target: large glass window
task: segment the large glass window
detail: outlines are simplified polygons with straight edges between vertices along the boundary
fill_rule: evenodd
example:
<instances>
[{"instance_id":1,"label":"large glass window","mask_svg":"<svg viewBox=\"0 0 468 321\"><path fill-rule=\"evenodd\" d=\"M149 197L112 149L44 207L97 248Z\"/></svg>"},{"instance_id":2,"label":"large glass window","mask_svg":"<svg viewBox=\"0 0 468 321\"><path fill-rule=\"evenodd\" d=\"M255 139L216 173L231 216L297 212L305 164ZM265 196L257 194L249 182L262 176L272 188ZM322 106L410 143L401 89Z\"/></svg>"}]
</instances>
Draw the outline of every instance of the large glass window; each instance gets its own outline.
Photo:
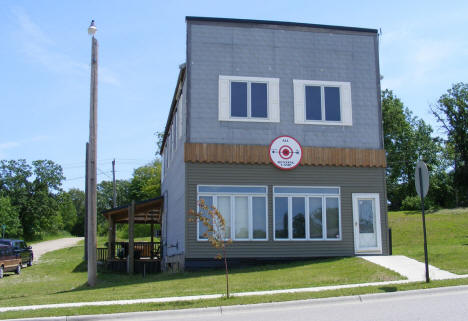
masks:
<instances>
[{"instance_id":1,"label":"large glass window","mask_svg":"<svg viewBox=\"0 0 468 321\"><path fill-rule=\"evenodd\" d=\"M266 210L266 201L265 197L252 197L252 213L253 235L253 239L265 239L267 234L267 223L265 218Z\"/></svg>"},{"instance_id":2,"label":"large glass window","mask_svg":"<svg viewBox=\"0 0 468 321\"><path fill-rule=\"evenodd\" d=\"M274 213L275 239L279 240L283 239L298 240L337 240L341 239L340 215L340 189L337 187L274 187Z\"/></svg>"},{"instance_id":3,"label":"large glass window","mask_svg":"<svg viewBox=\"0 0 468 321\"><path fill-rule=\"evenodd\" d=\"M327 197L326 200L326 211L327 233L327 238L339 238L339 204L339 199L335 197Z\"/></svg>"},{"instance_id":4,"label":"large glass window","mask_svg":"<svg viewBox=\"0 0 468 321\"><path fill-rule=\"evenodd\" d=\"M249 216L248 201L248 197L244 196L236 196L235 199L235 239L249 239Z\"/></svg>"},{"instance_id":5,"label":"large glass window","mask_svg":"<svg viewBox=\"0 0 468 321\"><path fill-rule=\"evenodd\" d=\"M289 238L288 233L289 228L288 217L288 197L276 197L275 200L275 239L285 239Z\"/></svg>"},{"instance_id":6,"label":"large glass window","mask_svg":"<svg viewBox=\"0 0 468 321\"><path fill-rule=\"evenodd\" d=\"M306 120L322 120L321 93L321 86L306 86L305 90L306 96Z\"/></svg>"},{"instance_id":7,"label":"large glass window","mask_svg":"<svg viewBox=\"0 0 468 321\"><path fill-rule=\"evenodd\" d=\"M309 197L309 236L311 238L323 238L322 213L322 197Z\"/></svg>"},{"instance_id":8,"label":"large glass window","mask_svg":"<svg viewBox=\"0 0 468 321\"><path fill-rule=\"evenodd\" d=\"M340 100L340 87L324 87L325 99L324 98L325 110L325 121L341 121Z\"/></svg>"},{"instance_id":9,"label":"large glass window","mask_svg":"<svg viewBox=\"0 0 468 321\"><path fill-rule=\"evenodd\" d=\"M327 81L315 80L303 80L293 79L294 95L294 122L300 124L323 125L337 125L352 126L352 107L351 86L350 82Z\"/></svg>"},{"instance_id":10,"label":"large glass window","mask_svg":"<svg viewBox=\"0 0 468 321\"><path fill-rule=\"evenodd\" d=\"M301 197L292 197L292 223L293 233L292 237L295 239L305 239L305 228L306 230L305 221L305 198Z\"/></svg>"},{"instance_id":11,"label":"large glass window","mask_svg":"<svg viewBox=\"0 0 468 321\"><path fill-rule=\"evenodd\" d=\"M226 239L240 240L267 240L267 187L259 186L220 186L200 185L198 188L198 200L204 199L207 204L209 199L212 205L216 207L225 220ZM199 222L198 231L198 239L203 240L207 238L202 235L207 232L201 226L201 222Z\"/></svg>"},{"instance_id":12,"label":"large glass window","mask_svg":"<svg viewBox=\"0 0 468 321\"><path fill-rule=\"evenodd\" d=\"M340 89L339 87L317 86L305 86L305 94L306 120L331 121L341 121Z\"/></svg>"},{"instance_id":13,"label":"large glass window","mask_svg":"<svg viewBox=\"0 0 468 321\"><path fill-rule=\"evenodd\" d=\"M268 118L268 96L267 83L252 82L248 81L244 82L238 81L231 81L231 117L260 118Z\"/></svg>"},{"instance_id":14,"label":"large glass window","mask_svg":"<svg viewBox=\"0 0 468 321\"><path fill-rule=\"evenodd\" d=\"M231 117L247 117L247 82L231 82Z\"/></svg>"}]
</instances>

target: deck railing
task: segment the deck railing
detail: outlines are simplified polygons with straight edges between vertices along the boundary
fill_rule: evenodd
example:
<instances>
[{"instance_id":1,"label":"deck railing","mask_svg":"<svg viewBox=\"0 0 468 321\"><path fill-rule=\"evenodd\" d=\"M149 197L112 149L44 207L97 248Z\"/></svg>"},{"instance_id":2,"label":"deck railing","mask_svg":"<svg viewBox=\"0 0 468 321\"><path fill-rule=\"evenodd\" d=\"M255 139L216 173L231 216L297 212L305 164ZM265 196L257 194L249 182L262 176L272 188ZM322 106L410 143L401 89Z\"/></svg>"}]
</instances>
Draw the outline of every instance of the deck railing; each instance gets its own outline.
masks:
<instances>
[{"instance_id":1,"label":"deck railing","mask_svg":"<svg viewBox=\"0 0 468 321\"><path fill-rule=\"evenodd\" d=\"M134 242L134 255L135 259L145 258L160 259L161 257L161 246L160 242ZM128 242L112 242L110 245L111 254L110 259L126 259L128 255ZM108 253L106 247L106 255L105 260L109 259ZM97 258L100 258L99 253Z\"/></svg>"},{"instance_id":2,"label":"deck railing","mask_svg":"<svg viewBox=\"0 0 468 321\"><path fill-rule=\"evenodd\" d=\"M108 249L106 248L97 248L97 261L102 262L107 260L108 258Z\"/></svg>"}]
</instances>

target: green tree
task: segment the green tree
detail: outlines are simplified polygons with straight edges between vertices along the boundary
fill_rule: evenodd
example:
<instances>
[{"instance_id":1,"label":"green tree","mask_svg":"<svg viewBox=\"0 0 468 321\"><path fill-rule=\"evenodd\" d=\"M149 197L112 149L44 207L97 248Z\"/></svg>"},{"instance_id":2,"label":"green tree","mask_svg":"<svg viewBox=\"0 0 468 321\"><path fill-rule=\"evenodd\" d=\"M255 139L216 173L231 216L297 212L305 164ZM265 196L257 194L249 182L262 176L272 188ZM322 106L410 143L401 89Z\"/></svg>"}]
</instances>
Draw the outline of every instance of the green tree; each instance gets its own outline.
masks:
<instances>
[{"instance_id":1,"label":"green tree","mask_svg":"<svg viewBox=\"0 0 468 321\"><path fill-rule=\"evenodd\" d=\"M72 198L70 194L66 192L60 192L57 196L58 208L59 214L63 223L63 229L71 233L72 233L74 227L77 220L77 213Z\"/></svg>"},{"instance_id":2,"label":"green tree","mask_svg":"<svg viewBox=\"0 0 468 321\"><path fill-rule=\"evenodd\" d=\"M17 209L11 204L9 197L0 196L0 234L2 231L1 225L6 225L5 236L8 237L18 237L22 235L22 228Z\"/></svg>"},{"instance_id":3,"label":"green tree","mask_svg":"<svg viewBox=\"0 0 468 321\"><path fill-rule=\"evenodd\" d=\"M97 215L98 231L101 236L107 233L108 223L104 216L101 214L105 211L113 208L113 181L101 181L97 186ZM129 197L130 182L126 180L116 180L116 202L117 207L123 206L129 204L131 200Z\"/></svg>"},{"instance_id":4,"label":"green tree","mask_svg":"<svg viewBox=\"0 0 468 321\"><path fill-rule=\"evenodd\" d=\"M152 162L146 165L139 167L134 170L130 185L130 197L132 200L139 201L154 198L160 195L161 189L160 181L161 177L161 162L157 159Z\"/></svg>"},{"instance_id":5,"label":"green tree","mask_svg":"<svg viewBox=\"0 0 468 321\"><path fill-rule=\"evenodd\" d=\"M431 176L440 175L445 171L445 167L443 150L440 139L432 136L433 131L430 125L426 124L423 120L413 116L412 112L406 108L400 99L394 95L391 90L383 90L382 95L383 127L384 131L384 145L387 155L387 193L392 209L399 209L404 199L416 195L414 183L414 176L415 166L418 159L424 160L427 164L430 170Z\"/></svg>"},{"instance_id":6,"label":"green tree","mask_svg":"<svg viewBox=\"0 0 468 321\"><path fill-rule=\"evenodd\" d=\"M436 105L432 106L432 112L444 130L447 136L447 144L453 164L453 175L457 201L457 206L468 206L468 84L462 83L456 83L447 92L441 96Z\"/></svg>"},{"instance_id":7,"label":"green tree","mask_svg":"<svg viewBox=\"0 0 468 321\"><path fill-rule=\"evenodd\" d=\"M22 226L23 226L24 213L28 206L28 203L32 193L32 185L29 180L32 174L32 169L25 159L21 159L17 160L0 160L0 190L4 195L9 197L12 205L17 209Z\"/></svg>"},{"instance_id":8,"label":"green tree","mask_svg":"<svg viewBox=\"0 0 468 321\"><path fill-rule=\"evenodd\" d=\"M18 160L2 160L0 163L0 192L5 196L9 197L13 206L17 209L21 223L23 232L23 237L29 239L40 238L45 233L51 232L53 233L62 229L63 225L57 200L57 193L60 192L62 182L64 178L61 166L49 160L41 160L33 161L31 166L23 159Z\"/></svg>"},{"instance_id":9,"label":"green tree","mask_svg":"<svg viewBox=\"0 0 468 321\"><path fill-rule=\"evenodd\" d=\"M75 209L76 215L76 220L71 232L72 235L80 236L84 236L85 220L86 209L85 208L86 204L85 203L85 192L77 188L73 188L68 191L68 193L73 203Z\"/></svg>"}]
</instances>

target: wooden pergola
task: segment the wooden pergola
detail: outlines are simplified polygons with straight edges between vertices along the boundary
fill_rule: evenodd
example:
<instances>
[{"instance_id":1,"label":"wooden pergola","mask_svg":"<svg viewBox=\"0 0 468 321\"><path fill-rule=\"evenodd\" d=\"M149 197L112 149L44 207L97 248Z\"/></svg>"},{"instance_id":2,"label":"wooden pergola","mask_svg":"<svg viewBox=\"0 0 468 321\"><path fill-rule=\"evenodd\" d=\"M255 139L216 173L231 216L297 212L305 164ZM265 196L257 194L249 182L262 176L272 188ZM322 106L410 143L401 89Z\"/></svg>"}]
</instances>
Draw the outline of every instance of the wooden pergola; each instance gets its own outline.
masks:
<instances>
[{"instance_id":1,"label":"wooden pergola","mask_svg":"<svg viewBox=\"0 0 468 321\"><path fill-rule=\"evenodd\" d=\"M108 244L107 252L108 260L109 262L115 258L116 231L116 224L128 224L128 273L132 274L134 271L135 251L134 232L134 224L151 224L151 230L150 252L149 256L150 260L154 259L154 255L153 250L155 242L154 241L154 228L155 224L161 225L162 221L162 217L163 197L159 197L138 202L132 201L130 205L114 208L101 213L105 216L109 223Z\"/></svg>"}]
</instances>

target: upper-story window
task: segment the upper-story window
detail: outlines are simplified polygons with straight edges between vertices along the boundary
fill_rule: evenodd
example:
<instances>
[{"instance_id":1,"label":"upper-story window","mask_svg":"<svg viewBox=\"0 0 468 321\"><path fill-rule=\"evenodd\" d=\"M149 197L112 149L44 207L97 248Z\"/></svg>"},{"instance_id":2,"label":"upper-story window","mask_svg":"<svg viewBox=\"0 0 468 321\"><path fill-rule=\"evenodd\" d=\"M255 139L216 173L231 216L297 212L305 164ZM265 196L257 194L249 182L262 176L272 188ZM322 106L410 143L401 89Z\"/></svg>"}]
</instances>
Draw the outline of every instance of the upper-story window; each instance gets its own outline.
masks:
<instances>
[{"instance_id":1,"label":"upper-story window","mask_svg":"<svg viewBox=\"0 0 468 321\"><path fill-rule=\"evenodd\" d=\"M295 123L302 124L339 125L345 125L352 126L352 120L351 87L349 82L336 82L326 81L304 80L293 80L294 88L294 103Z\"/></svg>"},{"instance_id":2,"label":"upper-story window","mask_svg":"<svg viewBox=\"0 0 468 321\"><path fill-rule=\"evenodd\" d=\"M219 75L219 120L228 121L243 121L266 122L279 122L279 78L273 78L246 77L232 76L225 76Z\"/></svg>"}]
</instances>

